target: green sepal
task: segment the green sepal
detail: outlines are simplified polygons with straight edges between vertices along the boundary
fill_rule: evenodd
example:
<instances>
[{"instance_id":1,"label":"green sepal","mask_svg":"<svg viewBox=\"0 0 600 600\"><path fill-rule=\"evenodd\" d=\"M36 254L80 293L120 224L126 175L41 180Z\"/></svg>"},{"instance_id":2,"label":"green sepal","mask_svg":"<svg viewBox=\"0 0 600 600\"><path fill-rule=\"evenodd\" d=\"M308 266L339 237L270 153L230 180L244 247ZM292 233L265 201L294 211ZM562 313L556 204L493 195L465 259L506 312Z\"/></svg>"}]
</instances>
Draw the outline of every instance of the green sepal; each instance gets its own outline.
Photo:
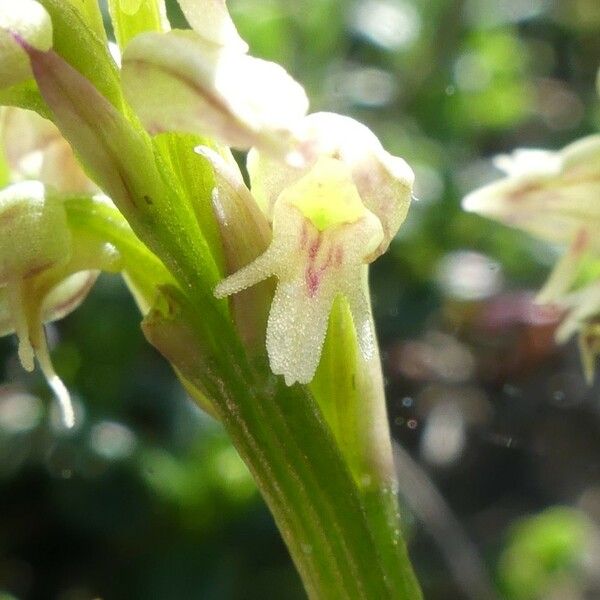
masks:
<instances>
[{"instance_id":1,"label":"green sepal","mask_svg":"<svg viewBox=\"0 0 600 600\"><path fill-rule=\"evenodd\" d=\"M210 141L194 134L174 133L163 133L153 137L153 143L163 159L169 172L173 175L174 183L180 196L184 198L193 210L203 236L211 250L216 267L220 274L224 274L224 260L222 252L218 227L213 211L211 199L212 191L216 184L212 169L209 164L194 151L195 147L201 145L213 145Z\"/></svg>"},{"instance_id":2,"label":"green sepal","mask_svg":"<svg viewBox=\"0 0 600 600\"><path fill-rule=\"evenodd\" d=\"M97 34L99 38L105 42L107 42L107 38L102 16L98 0L66 0L79 11L88 26Z\"/></svg>"},{"instance_id":3,"label":"green sepal","mask_svg":"<svg viewBox=\"0 0 600 600\"><path fill-rule=\"evenodd\" d=\"M160 32L165 30L166 20L166 10L164 0L139 0L135 3L130 0L109 0L108 7L116 39L120 48L124 49L132 38L141 33L150 31Z\"/></svg>"}]
</instances>

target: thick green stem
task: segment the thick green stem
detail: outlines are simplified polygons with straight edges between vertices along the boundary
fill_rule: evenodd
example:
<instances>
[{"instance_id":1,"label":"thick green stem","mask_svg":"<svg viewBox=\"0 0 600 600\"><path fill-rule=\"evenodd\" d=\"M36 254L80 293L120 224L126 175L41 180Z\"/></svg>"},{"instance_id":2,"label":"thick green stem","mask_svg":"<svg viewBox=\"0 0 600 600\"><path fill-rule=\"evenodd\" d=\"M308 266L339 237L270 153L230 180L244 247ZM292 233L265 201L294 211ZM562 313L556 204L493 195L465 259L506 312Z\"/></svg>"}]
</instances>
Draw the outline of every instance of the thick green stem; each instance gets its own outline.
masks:
<instances>
[{"instance_id":1,"label":"thick green stem","mask_svg":"<svg viewBox=\"0 0 600 600\"><path fill-rule=\"evenodd\" d=\"M311 598L322 600L374 599L414 600L420 598L420 592L399 535L397 516L391 522L383 505L387 499L361 493L319 408L310 394L300 386L289 388L269 373L267 364L255 369L249 366L239 343L228 337L229 323L223 323L221 340L229 352L223 360L216 358L221 352L207 360L201 337L194 342L195 317L186 311L175 316L153 313L146 319L144 329L147 336L192 384L206 391L238 451L249 467L273 514ZM394 561L387 548L394 545ZM221 315L213 314L210 319L218 319Z\"/></svg>"}]
</instances>

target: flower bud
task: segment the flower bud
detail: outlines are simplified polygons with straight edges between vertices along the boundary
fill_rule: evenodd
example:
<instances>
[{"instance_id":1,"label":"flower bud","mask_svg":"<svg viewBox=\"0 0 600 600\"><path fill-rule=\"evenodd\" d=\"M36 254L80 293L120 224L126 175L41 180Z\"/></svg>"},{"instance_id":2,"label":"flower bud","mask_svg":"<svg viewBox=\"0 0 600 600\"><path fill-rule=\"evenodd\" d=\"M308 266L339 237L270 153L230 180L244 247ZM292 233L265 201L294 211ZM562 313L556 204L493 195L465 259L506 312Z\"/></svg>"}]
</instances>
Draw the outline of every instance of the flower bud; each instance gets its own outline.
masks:
<instances>
[{"instance_id":1,"label":"flower bud","mask_svg":"<svg viewBox=\"0 0 600 600\"><path fill-rule=\"evenodd\" d=\"M218 45L235 49L243 53L248 52L248 44L240 37L227 9L225 0L178 0L180 7L192 29L201 35L208 41Z\"/></svg>"},{"instance_id":2,"label":"flower bud","mask_svg":"<svg viewBox=\"0 0 600 600\"><path fill-rule=\"evenodd\" d=\"M566 310L566 314L555 334L556 342L561 343L568 341L573 335L578 334L579 347L586 379L590 385L593 381L596 358L600 352L600 326L599 322L600 312L600 283L596 282L556 299L556 305Z\"/></svg>"},{"instance_id":3,"label":"flower bud","mask_svg":"<svg viewBox=\"0 0 600 600\"><path fill-rule=\"evenodd\" d=\"M52 23L50 17L41 4L32 0L0 0L0 89L6 88L31 78L32 74L28 58L26 54L14 38L15 35L20 37L32 46L41 50L48 50L52 45Z\"/></svg>"},{"instance_id":4,"label":"flower bud","mask_svg":"<svg viewBox=\"0 0 600 600\"><path fill-rule=\"evenodd\" d=\"M597 358L600 354L600 322L597 318L584 324L579 331L578 344L585 378L588 385L592 386L594 379L596 362Z\"/></svg>"},{"instance_id":5,"label":"flower bud","mask_svg":"<svg viewBox=\"0 0 600 600\"><path fill-rule=\"evenodd\" d=\"M8 187L0 193L0 285L6 285L13 282L30 278L45 270L67 261L70 257L71 237L67 224L65 211L60 200L46 195L44 186L38 182L25 182Z\"/></svg>"}]
</instances>

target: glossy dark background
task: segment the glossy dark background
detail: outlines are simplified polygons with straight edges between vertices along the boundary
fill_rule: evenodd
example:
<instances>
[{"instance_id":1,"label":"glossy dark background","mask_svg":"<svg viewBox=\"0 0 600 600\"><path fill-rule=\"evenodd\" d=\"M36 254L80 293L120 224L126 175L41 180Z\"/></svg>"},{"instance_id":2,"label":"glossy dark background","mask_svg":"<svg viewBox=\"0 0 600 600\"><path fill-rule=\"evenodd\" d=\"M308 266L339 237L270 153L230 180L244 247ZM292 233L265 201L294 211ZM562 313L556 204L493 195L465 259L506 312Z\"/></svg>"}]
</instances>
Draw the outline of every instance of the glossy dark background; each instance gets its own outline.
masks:
<instances>
[{"instance_id":1,"label":"glossy dark background","mask_svg":"<svg viewBox=\"0 0 600 600\"><path fill-rule=\"evenodd\" d=\"M313 110L331 110L351 115L370 125L390 151L406 158L417 173L417 201L390 252L371 269L374 307L384 357L392 433L416 461L418 470L399 456L400 479L406 499L405 527L415 565L428 600L478 598L477 585L493 585L500 597L516 600L599 598L600 441L599 388L585 386L574 343L556 349L551 338L555 323L530 303L556 257L556 250L508 229L460 211L461 196L497 175L488 158L522 145L557 148L598 128L600 113L594 83L600 59L600 3L589 0L230 0L231 12L255 55L281 62L308 88ZM50 395L39 375L26 376L17 363L14 339L0 339L4 387L0 389L0 599L74 599L241 600L303 597L301 587L272 522L245 469L220 430L187 400L166 364L142 339L137 311L119 278L104 276L81 308L51 329L56 367L77 397L80 426L73 434L62 431L49 403ZM423 476L435 482L446 505L432 491ZM171 5L174 24L180 18Z\"/></svg>"}]
</instances>

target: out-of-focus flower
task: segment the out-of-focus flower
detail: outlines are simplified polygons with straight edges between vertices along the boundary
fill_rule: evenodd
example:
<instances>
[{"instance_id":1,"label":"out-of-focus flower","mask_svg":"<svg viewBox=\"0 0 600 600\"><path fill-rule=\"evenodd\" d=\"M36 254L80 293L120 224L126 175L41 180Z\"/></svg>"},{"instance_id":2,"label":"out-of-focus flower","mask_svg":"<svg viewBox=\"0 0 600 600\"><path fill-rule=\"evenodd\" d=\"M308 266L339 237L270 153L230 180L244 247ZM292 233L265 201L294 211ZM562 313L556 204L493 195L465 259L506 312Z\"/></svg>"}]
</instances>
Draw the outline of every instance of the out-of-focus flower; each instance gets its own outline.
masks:
<instances>
[{"instance_id":1,"label":"out-of-focus flower","mask_svg":"<svg viewBox=\"0 0 600 600\"><path fill-rule=\"evenodd\" d=\"M15 40L13 36L18 35L29 44L37 49L47 51L52 45L53 34L51 18L41 4L32 0L0 0L0 90L30 79L32 75L29 61L25 52Z\"/></svg>"},{"instance_id":2,"label":"out-of-focus flower","mask_svg":"<svg viewBox=\"0 0 600 600\"><path fill-rule=\"evenodd\" d=\"M73 241L67 222L63 201L63 194L89 194L98 190L78 164L70 146L52 123L33 112L17 108L2 108L0 114L0 144L9 168L9 178L14 184L0 192L0 335L16 333L19 339L19 357L24 368L29 371L33 370L35 357L59 401L65 425L73 426L74 414L68 391L55 372L50 359L43 327L43 323L59 319L67 315L83 301L98 276L98 270L85 269L73 255Z\"/></svg>"},{"instance_id":3,"label":"out-of-focus flower","mask_svg":"<svg viewBox=\"0 0 600 600\"><path fill-rule=\"evenodd\" d=\"M272 223L273 239L268 249L253 262L227 278L217 286L216 295L220 297L236 293L273 275L279 279L267 324L267 348L273 373L284 375L287 384L311 382L318 364L327 328L329 314L336 296L341 295L347 300L353 318L362 355L368 360L375 354L375 341L367 287L367 265L384 252L406 216L411 197L413 173L404 161L385 152L378 140L367 128L352 120L338 115L319 113L306 118L302 128L306 146L307 164L298 169L253 149L249 157L252 191Z\"/></svg>"},{"instance_id":4,"label":"out-of-focus flower","mask_svg":"<svg viewBox=\"0 0 600 600\"><path fill-rule=\"evenodd\" d=\"M224 0L180 0L181 7L194 31L175 30L165 33L145 33L135 37L125 50L123 57L122 79L126 96L139 115L146 128L152 133L164 131L187 131L212 136L226 144L243 150L255 146L273 153L294 156L294 129L308 110L308 100L302 87L277 64L252 57L247 54L248 47L238 34L226 8Z\"/></svg>"},{"instance_id":5,"label":"out-of-focus flower","mask_svg":"<svg viewBox=\"0 0 600 600\"><path fill-rule=\"evenodd\" d=\"M10 177L13 182L25 180L37 180L61 193L92 193L98 189L85 174L79 165L70 146L53 123L31 111L12 107L0 108L0 144L4 151L10 172Z\"/></svg>"},{"instance_id":6,"label":"out-of-focus flower","mask_svg":"<svg viewBox=\"0 0 600 600\"><path fill-rule=\"evenodd\" d=\"M496 157L496 165L507 173L507 177L474 191L463 200L463 208L517 228L546 241L564 246L566 249L537 298L538 303L556 305L567 310L566 316L556 333L556 340L562 344L578 331L586 379L592 381L594 359L600 349L600 344L595 319L600 313L600 286L593 284L569 293L579 273L582 258L600 254L600 163L600 135L593 135L570 144L559 152L540 150L518 150L510 156Z\"/></svg>"},{"instance_id":7,"label":"out-of-focus flower","mask_svg":"<svg viewBox=\"0 0 600 600\"><path fill-rule=\"evenodd\" d=\"M556 332L556 340L560 343L566 342L574 335L578 335L578 341L585 377L590 385L593 381L595 366L595 361L600 352L600 282L596 282L579 289L556 300L557 305L566 310L566 315Z\"/></svg>"},{"instance_id":8,"label":"out-of-focus flower","mask_svg":"<svg viewBox=\"0 0 600 600\"><path fill-rule=\"evenodd\" d=\"M596 231L600 226L600 203L596 200L600 194L600 135L593 135L570 144L558 152L539 150L518 150L510 156L504 155L496 158L496 165L507 173L507 177L470 193L463 201L464 209L499 221L550 242L567 245L574 243L581 230ZM592 234L586 244L596 251L600 250L600 239Z\"/></svg>"}]
</instances>

